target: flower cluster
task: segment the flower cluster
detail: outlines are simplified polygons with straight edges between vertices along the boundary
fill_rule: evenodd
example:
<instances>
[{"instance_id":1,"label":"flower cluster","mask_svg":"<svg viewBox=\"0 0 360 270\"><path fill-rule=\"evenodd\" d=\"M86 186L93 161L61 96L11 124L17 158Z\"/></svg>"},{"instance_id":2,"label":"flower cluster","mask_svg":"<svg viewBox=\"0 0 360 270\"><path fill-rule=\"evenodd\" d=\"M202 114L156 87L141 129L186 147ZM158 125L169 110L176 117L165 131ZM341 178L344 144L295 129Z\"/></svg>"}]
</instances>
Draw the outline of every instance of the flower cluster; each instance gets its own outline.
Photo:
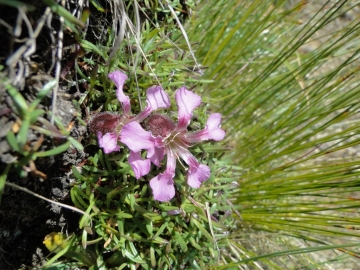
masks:
<instances>
[{"instance_id":1,"label":"flower cluster","mask_svg":"<svg viewBox=\"0 0 360 270\"><path fill-rule=\"evenodd\" d=\"M109 78L117 85L116 95L123 107L123 115L108 113L100 114L94 118L90 124L90 130L97 135L100 147L107 153L119 150L118 140L130 149L129 162L137 179L149 173L152 163L159 167L165 156L167 160L165 171L149 181L155 199L161 201L170 201L175 195L174 179L177 160L186 163L188 167L187 174L187 182L190 187L197 188L210 177L210 168L204 164L200 164L190 151L189 147L198 142L209 140L221 141L226 133L219 127L221 120L221 115L217 113L211 114L207 120L205 128L201 130L191 132L187 130L191 120L193 111L201 104L201 97L183 87L176 91L175 96L178 108L178 120L176 124L170 117L163 114L155 113L151 115L154 110L170 107L170 100L168 94L159 86L150 87L147 91L147 107L136 116L131 115L130 98L123 93L123 86L127 76L118 70L109 74ZM142 149L147 151L145 160L141 155ZM145 120L146 130L139 124Z\"/></svg>"}]
</instances>

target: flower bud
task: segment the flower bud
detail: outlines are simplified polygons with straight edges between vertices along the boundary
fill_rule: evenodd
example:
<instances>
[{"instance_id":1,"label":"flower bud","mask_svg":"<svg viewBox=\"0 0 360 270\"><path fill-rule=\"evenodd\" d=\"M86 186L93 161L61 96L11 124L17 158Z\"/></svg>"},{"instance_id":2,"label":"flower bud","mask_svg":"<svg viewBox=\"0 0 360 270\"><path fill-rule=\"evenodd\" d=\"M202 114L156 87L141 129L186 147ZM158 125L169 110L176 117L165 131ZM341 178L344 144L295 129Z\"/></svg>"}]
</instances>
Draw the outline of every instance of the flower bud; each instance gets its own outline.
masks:
<instances>
[{"instance_id":1,"label":"flower bud","mask_svg":"<svg viewBox=\"0 0 360 270\"><path fill-rule=\"evenodd\" d=\"M89 126L90 132L96 135L99 131L103 134L110 133L118 133L117 129L122 119L122 115L112 112L103 112L98 114L93 118L89 124Z\"/></svg>"}]
</instances>

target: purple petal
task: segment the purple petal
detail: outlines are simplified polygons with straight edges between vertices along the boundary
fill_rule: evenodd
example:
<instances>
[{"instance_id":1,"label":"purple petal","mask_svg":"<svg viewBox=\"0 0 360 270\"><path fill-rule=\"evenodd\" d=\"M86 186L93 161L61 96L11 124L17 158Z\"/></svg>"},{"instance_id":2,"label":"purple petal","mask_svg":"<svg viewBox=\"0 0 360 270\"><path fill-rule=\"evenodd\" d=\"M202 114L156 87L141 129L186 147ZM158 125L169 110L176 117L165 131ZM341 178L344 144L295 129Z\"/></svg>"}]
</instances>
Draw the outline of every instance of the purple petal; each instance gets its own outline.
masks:
<instances>
[{"instance_id":1,"label":"purple petal","mask_svg":"<svg viewBox=\"0 0 360 270\"><path fill-rule=\"evenodd\" d=\"M170 201L175 195L175 190L173 178L173 174L171 174L164 172L166 173L162 173L150 180L150 186L153 192L154 199L163 202Z\"/></svg>"},{"instance_id":2,"label":"purple petal","mask_svg":"<svg viewBox=\"0 0 360 270\"><path fill-rule=\"evenodd\" d=\"M103 137L102 134L100 131L97 134L99 145L102 149L103 148L104 153L108 154L112 152L117 151L121 148L119 147L121 146L117 145L118 136L116 134L112 133L106 133Z\"/></svg>"},{"instance_id":3,"label":"purple petal","mask_svg":"<svg viewBox=\"0 0 360 270\"><path fill-rule=\"evenodd\" d=\"M201 164L198 163L197 159L193 156L189 150L180 147L175 150L178 155L188 164L189 168L188 173L188 177L187 181L189 186L195 188L201 187L200 186L202 182L207 180L210 176L210 169L208 166Z\"/></svg>"},{"instance_id":4,"label":"purple petal","mask_svg":"<svg viewBox=\"0 0 360 270\"><path fill-rule=\"evenodd\" d=\"M184 87L181 87L181 88L177 90L175 96L178 106L178 121L177 130L181 131L186 129L191 119L193 110L201 104L201 97L188 90Z\"/></svg>"},{"instance_id":5,"label":"purple petal","mask_svg":"<svg viewBox=\"0 0 360 270\"><path fill-rule=\"evenodd\" d=\"M199 131L188 133L186 133L186 141L190 143L195 143L206 140L212 140L219 141L223 139L225 135L225 131L220 128L219 127L221 120L221 114L217 113L215 113L210 115L207 121L205 129Z\"/></svg>"},{"instance_id":6,"label":"purple petal","mask_svg":"<svg viewBox=\"0 0 360 270\"><path fill-rule=\"evenodd\" d=\"M147 102L148 106L152 108L152 110L156 110L160 108L166 108L170 107L170 99L168 94L159 86L153 86L147 89Z\"/></svg>"},{"instance_id":7,"label":"purple petal","mask_svg":"<svg viewBox=\"0 0 360 270\"><path fill-rule=\"evenodd\" d=\"M143 176L149 173L151 165L149 159L143 159L140 154L140 152L136 152L130 151L130 155L128 159L129 162L134 172L136 178L138 179Z\"/></svg>"},{"instance_id":8,"label":"purple petal","mask_svg":"<svg viewBox=\"0 0 360 270\"><path fill-rule=\"evenodd\" d=\"M187 148L179 146L180 147L176 147L174 150L178 156L186 162L190 169L196 168L200 165L199 164L197 160L191 153Z\"/></svg>"},{"instance_id":9,"label":"purple petal","mask_svg":"<svg viewBox=\"0 0 360 270\"><path fill-rule=\"evenodd\" d=\"M121 137L120 141L128 146L129 149L134 152L138 152L141 150L147 150L152 148L155 147L156 142L155 138L152 137L151 132L145 131L138 122L131 122L123 126L121 133Z\"/></svg>"},{"instance_id":10,"label":"purple petal","mask_svg":"<svg viewBox=\"0 0 360 270\"><path fill-rule=\"evenodd\" d=\"M151 161L152 163L159 167L160 167L160 163L161 161L164 157L164 147L154 147L149 149L148 148L147 156Z\"/></svg>"},{"instance_id":11,"label":"purple petal","mask_svg":"<svg viewBox=\"0 0 360 270\"><path fill-rule=\"evenodd\" d=\"M176 164L176 160L177 160L176 156L173 150L169 147L166 148L167 159L166 170L164 171L168 174L175 175Z\"/></svg>"},{"instance_id":12,"label":"purple petal","mask_svg":"<svg viewBox=\"0 0 360 270\"><path fill-rule=\"evenodd\" d=\"M159 86L153 86L147 89L147 106L144 111L140 112L138 116L136 117L136 121L140 122L142 121L151 114L151 112L160 108L166 108L170 107L170 99L167 93Z\"/></svg>"},{"instance_id":13,"label":"purple petal","mask_svg":"<svg viewBox=\"0 0 360 270\"><path fill-rule=\"evenodd\" d=\"M223 139L225 136L225 131L220 128L219 127L219 126L221 122L221 114L217 113L213 113L215 114L211 114L208 119L206 124L208 129L209 137L209 139L216 140L214 141L219 141Z\"/></svg>"},{"instance_id":14,"label":"purple petal","mask_svg":"<svg viewBox=\"0 0 360 270\"><path fill-rule=\"evenodd\" d=\"M123 89L124 84L127 78L128 78L127 75L126 75L120 71L119 72L118 70L108 74L108 76L115 84L117 88L116 93L116 95L118 99L122 104L123 108L123 114L126 115L130 114L131 113L131 109L130 100L128 96L124 94Z\"/></svg>"},{"instance_id":15,"label":"purple petal","mask_svg":"<svg viewBox=\"0 0 360 270\"><path fill-rule=\"evenodd\" d=\"M202 182L206 181L210 176L210 169L208 166L201 164L196 168L189 168L188 176L187 178L187 182L189 186L195 188L199 188Z\"/></svg>"}]
</instances>

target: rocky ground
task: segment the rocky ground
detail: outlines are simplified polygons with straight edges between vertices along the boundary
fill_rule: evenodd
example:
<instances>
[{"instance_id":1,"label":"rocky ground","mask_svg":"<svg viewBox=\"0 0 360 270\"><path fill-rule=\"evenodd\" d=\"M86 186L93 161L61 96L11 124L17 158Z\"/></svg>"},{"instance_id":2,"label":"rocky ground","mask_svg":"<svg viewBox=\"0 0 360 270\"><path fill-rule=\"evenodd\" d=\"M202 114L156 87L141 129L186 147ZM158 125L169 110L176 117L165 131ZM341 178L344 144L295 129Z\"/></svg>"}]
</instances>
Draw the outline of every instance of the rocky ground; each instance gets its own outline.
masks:
<instances>
[{"instance_id":1,"label":"rocky ground","mask_svg":"<svg viewBox=\"0 0 360 270\"><path fill-rule=\"evenodd\" d=\"M0 169L2 173L7 165L20 157L12 150L7 141L6 136L7 132L11 130L15 133L19 122L18 117L14 111L14 104L2 82L7 77L29 104L30 104L43 85L55 77L56 57L58 45L59 16L55 14L43 20L47 10L42 1L27 1L33 8L29 10L0 5L0 66L4 67L0 74ZM78 226L79 216L73 212L48 203L22 191L6 186L2 199L0 209L0 269L13 269L38 267L49 253L43 244L44 236L52 232L65 231L74 231ZM71 200L69 196L69 179L67 175L73 165L81 164L86 159L87 153L71 148L65 153L54 157L38 158L34 164L36 169L28 167L24 169L30 171L26 177L21 178L15 170L10 171L7 181L26 188L43 196L62 203L71 204ZM60 90L57 96L56 111L62 122L71 132L72 136L80 141L86 135L87 129L76 120L76 114L85 112L78 112L73 105L72 100L78 100L86 89L86 85L80 83L76 86L69 86L69 81L74 79L74 65L76 60L85 75L90 72L83 64L78 50L79 46L70 30L64 28L63 56L61 61ZM90 23L85 31L88 39L95 43L100 43L104 41L103 29L110 23L104 14L91 7ZM46 151L53 148L61 143L61 139L45 136L38 150ZM30 128L28 136L28 144L31 148L38 142L42 134ZM50 93L41 103L38 107L48 112L52 110L52 94ZM75 6L68 5L68 10L74 10Z\"/></svg>"}]
</instances>

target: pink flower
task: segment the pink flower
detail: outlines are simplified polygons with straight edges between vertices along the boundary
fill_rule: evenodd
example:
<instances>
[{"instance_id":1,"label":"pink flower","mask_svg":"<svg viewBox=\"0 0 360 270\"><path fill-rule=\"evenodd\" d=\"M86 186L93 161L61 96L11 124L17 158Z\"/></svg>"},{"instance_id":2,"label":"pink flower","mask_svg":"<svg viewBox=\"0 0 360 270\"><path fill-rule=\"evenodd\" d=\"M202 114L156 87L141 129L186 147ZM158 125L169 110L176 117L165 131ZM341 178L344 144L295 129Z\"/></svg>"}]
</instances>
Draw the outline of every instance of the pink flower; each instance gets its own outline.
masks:
<instances>
[{"instance_id":1,"label":"pink flower","mask_svg":"<svg viewBox=\"0 0 360 270\"><path fill-rule=\"evenodd\" d=\"M123 93L123 89L127 76L120 71L114 71L107 76L115 83L117 88L116 95L123 108L123 113L121 114L110 112L105 112L97 114L89 123L90 131L98 136L99 146L103 149L106 154L119 150L118 142L120 139L121 131L124 125L131 122L140 122L147 118L153 111L162 108L168 108L170 105L170 100L168 94L159 86L153 86L147 89L147 100L146 98L147 105L145 109L137 115L132 115L131 110L131 105L129 97ZM141 160L141 156L136 151L130 153L129 160L137 178L147 174L150 169L150 161L145 160ZM152 160L155 164L156 160Z\"/></svg>"},{"instance_id":2,"label":"pink flower","mask_svg":"<svg viewBox=\"0 0 360 270\"><path fill-rule=\"evenodd\" d=\"M210 176L210 168L204 164L200 164L197 160L191 153L188 148L193 144L201 141L210 140L220 141L224 138L225 132L219 127L221 120L221 115L217 113L211 114L207 120L206 127L202 130L188 133L187 128L191 119L193 110L201 104L201 97L183 87L176 91L175 97L178 105L178 123L176 124L168 116L160 114L155 114L149 117L146 124L150 131L146 131L136 122L127 123L122 130L121 141L128 146L131 151L138 152L141 150L147 150L147 158L151 160L157 167L165 154L167 157L167 166L164 172L150 180L150 184L155 199L161 201L170 201L175 195L175 190L173 178L175 176L176 160L182 160L188 165L187 182L190 187L199 188L202 182L206 181Z\"/></svg>"},{"instance_id":3,"label":"pink flower","mask_svg":"<svg viewBox=\"0 0 360 270\"><path fill-rule=\"evenodd\" d=\"M131 165L134 172L136 178L138 179L142 176L147 174L150 170L151 165L149 159L143 159L140 154L140 152L136 152L130 151L130 155L128 159L128 160Z\"/></svg>"},{"instance_id":4,"label":"pink flower","mask_svg":"<svg viewBox=\"0 0 360 270\"><path fill-rule=\"evenodd\" d=\"M118 136L116 134L112 133L107 133L103 136L101 131L98 131L97 135L99 144L99 145L102 149L103 147L104 153L108 154L114 151L118 151L120 148L120 147L117 143Z\"/></svg>"}]
</instances>

